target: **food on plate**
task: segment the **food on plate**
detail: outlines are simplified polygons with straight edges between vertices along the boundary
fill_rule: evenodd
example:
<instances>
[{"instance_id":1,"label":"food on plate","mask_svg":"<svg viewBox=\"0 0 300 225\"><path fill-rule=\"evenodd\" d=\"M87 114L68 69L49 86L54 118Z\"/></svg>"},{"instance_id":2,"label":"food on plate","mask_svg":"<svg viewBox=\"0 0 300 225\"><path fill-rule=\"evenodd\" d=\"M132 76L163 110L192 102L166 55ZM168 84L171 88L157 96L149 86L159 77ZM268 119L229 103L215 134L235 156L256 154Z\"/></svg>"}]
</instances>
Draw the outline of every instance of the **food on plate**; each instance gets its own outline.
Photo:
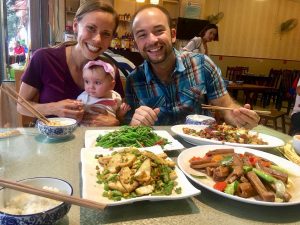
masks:
<instances>
[{"instance_id":1,"label":"food on plate","mask_svg":"<svg viewBox=\"0 0 300 225\"><path fill-rule=\"evenodd\" d=\"M9 131L0 132L0 138L4 138L20 135L21 134L19 130L7 130Z\"/></svg>"},{"instance_id":2,"label":"food on plate","mask_svg":"<svg viewBox=\"0 0 300 225\"><path fill-rule=\"evenodd\" d=\"M18 215L25 215L43 212L61 204L61 202L54 200L38 196L25 193L22 193L14 197L6 204L5 208L0 209L0 211L11 214ZM42 188L49 191L58 192L60 191L57 188L45 186Z\"/></svg>"},{"instance_id":3,"label":"food on plate","mask_svg":"<svg viewBox=\"0 0 300 225\"><path fill-rule=\"evenodd\" d=\"M195 156L189 160L191 168L201 171L211 178L216 182L213 187L215 189L231 195L236 195L243 198L248 198L253 197L256 199L269 202L287 202L291 199L291 195L288 190L293 187L287 172L282 168L267 159L260 157L248 152L242 154L234 152L234 149L215 149L207 152L204 157L199 157Z\"/></svg>"},{"instance_id":4,"label":"food on plate","mask_svg":"<svg viewBox=\"0 0 300 225\"><path fill-rule=\"evenodd\" d=\"M103 148L125 147L148 147L156 145L159 145L163 147L167 144L168 144L168 140L159 136L155 133L151 127L143 126L138 126L134 127L130 126L123 126L118 130L116 130L108 133L104 135L99 135L96 140L96 146L105 147Z\"/></svg>"},{"instance_id":5,"label":"food on plate","mask_svg":"<svg viewBox=\"0 0 300 225\"><path fill-rule=\"evenodd\" d=\"M258 134L251 134L248 129L242 128L233 127L233 126L223 123L222 125L214 124L203 129L198 131L185 127L183 129L183 133L197 137L199 137L214 140L225 142L237 143L242 144L250 144L263 145L267 145L268 143L264 141L259 137L258 138Z\"/></svg>"},{"instance_id":6,"label":"food on plate","mask_svg":"<svg viewBox=\"0 0 300 225\"><path fill-rule=\"evenodd\" d=\"M65 126L66 124L60 121L50 120L52 121L47 122L47 124L45 125L52 126Z\"/></svg>"},{"instance_id":7,"label":"food on plate","mask_svg":"<svg viewBox=\"0 0 300 225\"><path fill-rule=\"evenodd\" d=\"M160 154L155 154L149 151L141 151L135 148L127 148L120 151L116 151L109 155L105 156L101 155L96 157L100 165L97 168L97 179L99 183L104 185L104 189L103 196L115 201L118 201L123 199L132 198L145 195L170 195L175 193L180 194L181 192L181 188L177 186L177 175L175 171L175 162L165 158L168 156L164 153Z\"/></svg>"}]
</instances>

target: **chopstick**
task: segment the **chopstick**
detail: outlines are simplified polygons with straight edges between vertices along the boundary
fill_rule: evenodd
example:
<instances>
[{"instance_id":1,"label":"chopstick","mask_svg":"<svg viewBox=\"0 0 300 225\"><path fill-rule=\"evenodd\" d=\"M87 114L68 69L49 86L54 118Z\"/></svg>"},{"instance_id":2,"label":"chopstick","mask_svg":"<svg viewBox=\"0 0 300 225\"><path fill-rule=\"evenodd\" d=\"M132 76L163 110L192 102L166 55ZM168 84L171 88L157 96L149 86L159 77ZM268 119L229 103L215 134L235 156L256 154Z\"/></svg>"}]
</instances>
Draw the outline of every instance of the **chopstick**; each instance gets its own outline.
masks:
<instances>
[{"instance_id":1,"label":"chopstick","mask_svg":"<svg viewBox=\"0 0 300 225\"><path fill-rule=\"evenodd\" d=\"M7 95L19 104L21 105L34 115L40 120L44 123L47 124L51 122L41 113L37 110L26 100L21 96L14 90L9 87L5 87L7 88L7 90L2 86L0 87L1 91ZM21 100L17 99L20 98ZM11 94L12 93L14 94Z\"/></svg>"},{"instance_id":2,"label":"chopstick","mask_svg":"<svg viewBox=\"0 0 300 225\"><path fill-rule=\"evenodd\" d=\"M204 109L220 110L233 110L234 108L227 107L215 106L211 105L201 104L203 110ZM259 114L266 115L272 114L271 113L271 111L257 110L252 110Z\"/></svg>"},{"instance_id":3,"label":"chopstick","mask_svg":"<svg viewBox=\"0 0 300 225\"><path fill-rule=\"evenodd\" d=\"M55 200L72 204L85 207L103 210L106 206L107 205L103 204L93 201L73 196L71 196L64 194L50 191L43 189L31 187L31 186L12 181L7 180L3 179L0 179L0 186L31 194L44 197Z\"/></svg>"}]
</instances>

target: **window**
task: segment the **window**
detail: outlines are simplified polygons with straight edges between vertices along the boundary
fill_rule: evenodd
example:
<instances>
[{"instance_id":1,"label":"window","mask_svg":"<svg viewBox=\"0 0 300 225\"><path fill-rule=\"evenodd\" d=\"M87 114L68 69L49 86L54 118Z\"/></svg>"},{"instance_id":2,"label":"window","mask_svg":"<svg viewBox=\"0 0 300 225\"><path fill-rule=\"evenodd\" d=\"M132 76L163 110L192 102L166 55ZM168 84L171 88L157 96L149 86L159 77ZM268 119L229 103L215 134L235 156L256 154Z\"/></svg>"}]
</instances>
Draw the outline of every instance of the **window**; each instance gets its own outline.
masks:
<instances>
[{"instance_id":1,"label":"window","mask_svg":"<svg viewBox=\"0 0 300 225\"><path fill-rule=\"evenodd\" d=\"M0 50L3 52L1 59L1 63L2 67L1 69L2 79L7 80L14 79L14 70L23 69L28 52L29 45L30 41L29 16L29 0L4 0L1 9L1 23L5 25L1 27L1 38L0 36L1 43L4 48Z\"/></svg>"}]
</instances>

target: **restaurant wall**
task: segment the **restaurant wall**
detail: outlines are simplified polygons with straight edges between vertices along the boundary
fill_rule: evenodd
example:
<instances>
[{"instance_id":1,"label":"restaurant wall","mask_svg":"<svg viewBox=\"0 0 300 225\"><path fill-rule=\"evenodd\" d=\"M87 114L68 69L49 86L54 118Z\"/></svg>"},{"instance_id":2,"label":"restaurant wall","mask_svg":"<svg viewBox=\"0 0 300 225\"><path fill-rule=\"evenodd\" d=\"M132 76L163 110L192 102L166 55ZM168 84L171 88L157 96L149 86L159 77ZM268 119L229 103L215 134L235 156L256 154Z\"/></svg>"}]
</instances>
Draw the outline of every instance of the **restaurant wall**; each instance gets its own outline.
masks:
<instances>
[{"instance_id":1,"label":"restaurant wall","mask_svg":"<svg viewBox=\"0 0 300 225\"><path fill-rule=\"evenodd\" d=\"M280 24L291 18L297 18L300 24L300 1L296 0L200 0L160 0L160 4L169 10L172 17L184 16L185 8L190 1L192 5L198 5L200 9L199 19L207 19L208 16L220 12L224 12L224 18L218 23L219 31L219 41L209 43L209 52L212 58L221 69L223 73L226 73L227 66L248 66L251 73L263 74L268 75L270 68L287 69L300 69L300 26L299 24L291 31L284 33L279 32ZM119 14L130 13L132 16L136 10L144 4L150 3L148 0L144 3L138 3L132 0L113 0L114 7ZM129 28L129 24L123 24L123 29Z\"/></svg>"},{"instance_id":2,"label":"restaurant wall","mask_svg":"<svg viewBox=\"0 0 300 225\"><path fill-rule=\"evenodd\" d=\"M292 0L266 0L262 1L252 0L207 0L205 6L204 17L220 12L224 12L224 18L218 23L219 29L219 42L209 43L209 52L214 55L237 56L243 57L264 58L275 59L296 60L300 61L300 28L299 23L294 29L284 33L279 32L280 25L289 19L294 18L300 22L300 1Z\"/></svg>"}]
</instances>

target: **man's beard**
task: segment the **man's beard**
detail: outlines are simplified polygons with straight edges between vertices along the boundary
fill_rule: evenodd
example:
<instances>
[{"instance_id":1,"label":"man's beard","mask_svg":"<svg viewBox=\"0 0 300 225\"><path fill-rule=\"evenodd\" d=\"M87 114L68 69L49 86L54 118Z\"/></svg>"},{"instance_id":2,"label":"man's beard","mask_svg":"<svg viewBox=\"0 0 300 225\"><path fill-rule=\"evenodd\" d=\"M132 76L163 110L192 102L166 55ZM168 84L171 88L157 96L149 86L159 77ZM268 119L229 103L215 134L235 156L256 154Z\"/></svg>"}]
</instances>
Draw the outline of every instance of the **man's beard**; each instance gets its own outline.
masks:
<instances>
[{"instance_id":1,"label":"man's beard","mask_svg":"<svg viewBox=\"0 0 300 225\"><path fill-rule=\"evenodd\" d=\"M143 55L142 53L143 58L152 64L159 64L165 61L172 53L172 47L168 47L164 49L163 53L159 58L155 57L152 57L147 54L147 51L143 51Z\"/></svg>"}]
</instances>

